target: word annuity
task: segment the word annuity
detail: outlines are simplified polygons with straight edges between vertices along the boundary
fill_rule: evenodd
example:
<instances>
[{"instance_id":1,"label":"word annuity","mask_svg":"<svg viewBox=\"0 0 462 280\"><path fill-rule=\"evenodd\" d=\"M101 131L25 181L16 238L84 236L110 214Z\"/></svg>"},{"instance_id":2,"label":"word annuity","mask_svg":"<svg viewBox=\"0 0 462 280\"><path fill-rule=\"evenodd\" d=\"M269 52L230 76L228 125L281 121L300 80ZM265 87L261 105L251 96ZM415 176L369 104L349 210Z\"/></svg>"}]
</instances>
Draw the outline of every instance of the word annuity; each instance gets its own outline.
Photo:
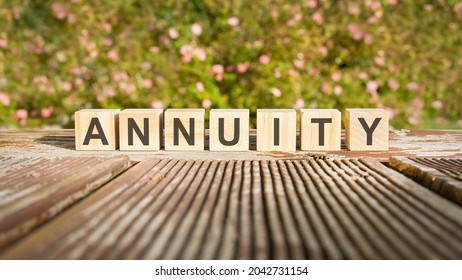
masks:
<instances>
[{"instance_id":1,"label":"word annuity","mask_svg":"<svg viewBox=\"0 0 462 280\"><path fill-rule=\"evenodd\" d=\"M76 150L113 150L117 149L131 151L159 151L163 146L166 151L205 151L205 109L126 109L122 111L115 109L84 109L75 112L75 124ZM360 108L345 110L345 143L347 148L352 151L381 151L388 150L389 126L388 112L381 109L371 109ZM337 151L341 149L341 112L336 109L299 109L300 151ZM277 151L294 152L297 148L297 112L293 109L257 109L257 151ZM249 151L249 109L211 109L209 115L209 151Z\"/></svg>"}]
</instances>

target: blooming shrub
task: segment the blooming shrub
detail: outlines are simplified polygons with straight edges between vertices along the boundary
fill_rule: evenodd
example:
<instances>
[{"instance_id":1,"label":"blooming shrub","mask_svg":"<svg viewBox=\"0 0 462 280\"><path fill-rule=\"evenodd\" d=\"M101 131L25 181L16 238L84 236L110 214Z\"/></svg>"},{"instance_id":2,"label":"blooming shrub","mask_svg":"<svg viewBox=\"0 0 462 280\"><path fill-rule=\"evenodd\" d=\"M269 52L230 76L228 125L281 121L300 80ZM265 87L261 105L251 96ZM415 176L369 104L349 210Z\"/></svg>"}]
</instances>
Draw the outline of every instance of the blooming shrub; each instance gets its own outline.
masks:
<instances>
[{"instance_id":1,"label":"blooming shrub","mask_svg":"<svg viewBox=\"0 0 462 280\"><path fill-rule=\"evenodd\" d=\"M320 108L377 107L389 110L393 127L462 127L462 1L384 0L349 1L345 0L272 1L178 0L153 1L139 0L92 1L84 0L58 1L24 1L12 0L4 2L0 8L0 127L59 125L63 127L73 127L73 112L82 108L166 108L171 107L250 108L254 117L256 108Z\"/></svg>"}]
</instances>

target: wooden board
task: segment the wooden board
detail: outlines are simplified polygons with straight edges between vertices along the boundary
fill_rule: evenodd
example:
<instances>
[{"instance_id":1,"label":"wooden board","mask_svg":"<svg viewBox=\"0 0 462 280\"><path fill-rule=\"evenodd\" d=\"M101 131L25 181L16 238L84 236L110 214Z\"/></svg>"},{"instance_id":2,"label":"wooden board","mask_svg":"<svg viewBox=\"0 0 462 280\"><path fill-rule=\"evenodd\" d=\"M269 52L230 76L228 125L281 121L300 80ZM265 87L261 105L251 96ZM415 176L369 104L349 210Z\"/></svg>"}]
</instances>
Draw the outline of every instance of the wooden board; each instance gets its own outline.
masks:
<instances>
[{"instance_id":1,"label":"wooden board","mask_svg":"<svg viewBox=\"0 0 462 280\"><path fill-rule=\"evenodd\" d=\"M351 159L319 160L242 160L216 161L148 158L142 161L81 202L5 251L0 255L1 259L307 259L462 259L462 209L397 172L375 161Z\"/></svg>"},{"instance_id":2,"label":"wooden board","mask_svg":"<svg viewBox=\"0 0 462 280\"><path fill-rule=\"evenodd\" d=\"M346 150L344 143L344 135L342 135L342 150L326 152L309 152L297 150L296 152L256 152L256 130L250 130L250 150L246 152L208 152L208 131L206 131L205 144L206 150L201 152L195 151L167 151L163 150L152 152L145 151L141 152L127 151L75 151L75 145L74 130L34 130L32 131L14 131L10 132L0 131L0 154L6 156L46 157L67 156L78 157L118 155L128 155L131 160L137 161L154 156L160 158L178 159L229 160L260 160L283 159L330 158L373 158L387 162L389 157L395 156L420 157L462 157L462 131L458 130L398 130L390 132L389 151L384 152L380 151L370 152L359 151L353 152Z\"/></svg>"},{"instance_id":3,"label":"wooden board","mask_svg":"<svg viewBox=\"0 0 462 280\"><path fill-rule=\"evenodd\" d=\"M458 159L434 158L415 158L395 157L390 159L390 166L395 169L427 187L435 192L440 194L450 200L462 205L462 158Z\"/></svg>"},{"instance_id":4,"label":"wooden board","mask_svg":"<svg viewBox=\"0 0 462 280\"><path fill-rule=\"evenodd\" d=\"M125 156L119 156L107 158L85 157L81 158L67 157L48 159L41 158L7 157L1 156L0 161L0 249L22 236L30 232L43 223L52 218L82 198L94 191L130 166L129 158Z\"/></svg>"}]
</instances>

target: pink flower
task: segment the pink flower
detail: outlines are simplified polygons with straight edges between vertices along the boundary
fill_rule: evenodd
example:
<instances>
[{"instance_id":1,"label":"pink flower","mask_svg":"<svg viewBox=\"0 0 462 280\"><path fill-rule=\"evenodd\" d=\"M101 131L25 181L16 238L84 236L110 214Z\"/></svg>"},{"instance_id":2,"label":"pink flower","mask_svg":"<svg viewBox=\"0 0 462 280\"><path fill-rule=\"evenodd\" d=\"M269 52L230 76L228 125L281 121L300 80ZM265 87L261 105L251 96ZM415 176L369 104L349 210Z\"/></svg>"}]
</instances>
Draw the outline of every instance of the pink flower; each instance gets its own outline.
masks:
<instances>
[{"instance_id":1,"label":"pink flower","mask_svg":"<svg viewBox=\"0 0 462 280\"><path fill-rule=\"evenodd\" d=\"M59 3L53 3L51 7L51 8L55 15L58 19L62 20L66 18L68 14L68 12L65 7L65 6Z\"/></svg>"},{"instance_id":2,"label":"pink flower","mask_svg":"<svg viewBox=\"0 0 462 280\"><path fill-rule=\"evenodd\" d=\"M372 94L376 94L379 87L379 84L375 81L368 81L366 84L366 88L368 92Z\"/></svg>"},{"instance_id":3,"label":"pink flower","mask_svg":"<svg viewBox=\"0 0 462 280\"><path fill-rule=\"evenodd\" d=\"M393 6L397 4L398 2L398 0L389 0L389 2L388 0L389 4Z\"/></svg>"},{"instance_id":4,"label":"pink flower","mask_svg":"<svg viewBox=\"0 0 462 280\"><path fill-rule=\"evenodd\" d=\"M314 12L316 13L312 14L311 18L313 21L314 22L317 24L322 24L323 22L323 16L318 12Z\"/></svg>"},{"instance_id":5,"label":"pink flower","mask_svg":"<svg viewBox=\"0 0 462 280\"><path fill-rule=\"evenodd\" d=\"M363 40L366 45L371 45L373 43L374 39L373 35L368 33L366 35L365 33Z\"/></svg>"},{"instance_id":6,"label":"pink flower","mask_svg":"<svg viewBox=\"0 0 462 280\"><path fill-rule=\"evenodd\" d=\"M331 90L331 88L329 84L327 83L322 83L321 88L321 92L325 94L329 93Z\"/></svg>"},{"instance_id":7,"label":"pink flower","mask_svg":"<svg viewBox=\"0 0 462 280\"><path fill-rule=\"evenodd\" d=\"M221 82L223 79L223 75L222 74L218 74L215 76L215 80L218 82Z\"/></svg>"},{"instance_id":8,"label":"pink flower","mask_svg":"<svg viewBox=\"0 0 462 280\"><path fill-rule=\"evenodd\" d=\"M411 107L415 108L416 109L422 109L424 106L424 101L422 99L418 98L413 98L415 99L412 99L410 103L411 103Z\"/></svg>"},{"instance_id":9,"label":"pink flower","mask_svg":"<svg viewBox=\"0 0 462 280\"><path fill-rule=\"evenodd\" d=\"M245 73L248 69L249 67L249 63L239 63L237 66L237 72L243 74L241 73Z\"/></svg>"},{"instance_id":10,"label":"pink flower","mask_svg":"<svg viewBox=\"0 0 462 280\"><path fill-rule=\"evenodd\" d=\"M71 91L73 87L71 82L64 82L61 87L62 87L63 90L67 92Z\"/></svg>"},{"instance_id":11,"label":"pink flower","mask_svg":"<svg viewBox=\"0 0 462 280\"><path fill-rule=\"evenodd\" d=\"M339 96L337 95L339 95L343 92L343 88L341 86L337 85L338 86L335 86L333 91L335 95Z\"/></svg>"},{"instance_id":12,"label":"pink flower","mask_svg":"<svg viewBox=\"0 0 462 280\"><path fill-rule=\"evenodd\" d=\"M200 61L204 61L206 58L206 53L204 49L202 48L197 48L195 49L194 49L193 53Z\"/></svg>"},{"instance_id":13,"label":"pink flower","mask_svg":"<svg viewBox=\"0 0 462 280\"><path fill-rule=\"evenodd\" d=\"M339 71L337 71L331 74L331 76L332 80L337 82L338 81L341 79L341 72Z\"/></svg>"},{"instance_id":14,"label":"pink flower","mask_svg":"<svg viewBox=\"0 0 462 280\"><path fill-rule=\"evenodd\" d=\"M223 73L224 69L223 65L218 64L214 64L211 69L211 73L214 74L219 74Z\"/></svg>"},{"instance_id":15,"label":"pink flower","mask_svg":"<svg viewBox=\"0 0 462 280\"><path fill-rule=\"evenodd\" d=\"M149 49L150 52L153 53L158 53L160 50L161 49L157 46L151 46Z\"/></svg>"},{"instance_id":16,"label":"pink flower","mask_svg":"<svg viewBox=\"0 0 462 280\"><path fill-rule=\"evenodd\" d=\"M294 76L297 72L293 69L288 69L287 74L290 76Z\"/></svg>"},{"instance_id":17,"label":"pink flower","mask_svg":"<svg viewBox=\"0 0 462 280\"><path fill-rule=\"evenodd\" d=\"M151 107L155 109L162 109L163 107L163 102L161 101L155 101L151 102Z\"/></svg>"},{"instance_id":18,"label":"pink flower","mask_svg":"<svg viewBox=\"0 0 462 280\"><path fill-rule=\"evenodd\" d=\"M211 107L212 105L212 101L208 99L204 99L203 101L202 99L202 107L206 109Z\"/></svg>"},{"instance_id":19,"label":"pink flower","mask_svg":"<svg viewBox=\"0 0 462 280\"><path fill-rule=\"evenodd\" d=\"M272 88L271 89L271 93L276 97L280 97L282 93L281 94L281 90L275 87L274 87Z\"/></svg>"},{"instance_id":20,"label":"pink flower","mask_svg":"<svg viewBox=\"0 0 462 280\"><path fill-rule=\"evenodd\" d=\"M387 84L388 84L388 86L392 91L396 91L398 90L400 85L399 84L396 80L392 79L390 79Z\"/></svg>"},{"instance_id":21,"label":"pink flower","mask_svg":"<svg viewBox=\"0 0 462 280\"><path fill-rule=\"evenodd\" d=\"M41 110L41 114L42 118L46 118L45 119L50 117L51 116L53 112L53 108L51 107L46 107L48 108L44 108Z\"/></svg>"},{"instance_id":22,"label":"pink flower","mask_svg":"<svg viewBox=\"0 0 462 280\"><path fill-rule=\"evenodd\" d=\"M294 109L300 109L304 107L305 103L303 99L301 98L297 98L293 106Z\"/></svg>"},{"instance_id":23,"label":"pink flower","mask_svg":"<svg viewBox=\"0 0 462 280\"><path fill-rule=\"evenodd\" d=\"M328 53L328 49L324 46L319 46L318 49L319 53L323 56L326 56Z\"/></svg>"},{"instance_id":24,"label":"pink flower","mask_svg":"<svg viewBox=\"0 0 462 280\"><path fill-rule=\"evenodd\" d=\"M16 112L14 117L17 119L21 120L22 119L26 119L28 117L28 113L27 110L23 109L18 109Z\"/></svg>"},{"instance_id":25,"label":"pink flower","mask_svg":"<svg viewBox=\"0 0 462 280\"><path fill-rule=\"evenodd\" d=\"M420 87L417 83L413 82L411 82L407 84L407 89L411 91L417 91L421 88Z\"/></svg>"},{"instance_id":26,"label":"pink flower","mask_svg":"<svg viewBox=\"0 0 462 280\"><path fill-rule=\"evenodd\" d=\"M274 77L278 79L282 76L281 72L279 68L275 68L274 71Z\"/></svg>"},{"instance_id":27,"label":"pink flower","mask_svg":"<svg viewBox=\"0 0 462 280\"><path fill-rule=\"evenodd\" d=\"M368 74L364 72L360 72L358 75L358 76L361 80L365 80L368 79Z\"/></svg>"},{"instance_id":28,"label":"pink flower","mask_svg":"<svg viewBox=\"0 0 462 280\"><path fill-rule=\"evenodd\" d=\"M259 62L264 65L268 64L270 61L270 57L268 55L264 54L265 55L261 55L259 58Z\"/></svg>"},{"instance_id":29,"label":"pink flower","mask_svg":"<svg viewBox=\"0 0 462 280\"><path fill-rule=\"evenodd\" d=\"M197 36L201 35L202 31L202 26L197 23L196 23L191 26L191 30L192 34Z\"/></svg>"},{"instance_id":30,"label":"pink flower","mask_svg":"<svg viewBox=\"0 0 462 280\"><path fill-rule=\"evenodd\" d=\"M408 118L408 123L412 125L417 126L421 124L421 121L417 118L413 116L412 116Z\"/></svg>"},{"instance_id":31,"label":"pink flower","mask_svg":"<svg viewBox=\"0 0 462 280\"><path fill-rule=\"evenodd\" d=\"M152 69L152 67L151 63L147 62L149 61L144 61L141 65L143 69L143 70L148 71Z\"/></svg>"},{"instance_id":32,"label":"pink flower","mask_svg":"<svg viewBox=\"0 0 462 280\"><path fill-rule=\"evenodd\" d=\"M198 92L203 92L204 90L204 86L202 82L197 82L196 84L196 88Z\"/></svg>"},{"instance_id":33,"label":"pink flower","mask_svg":"<svg viewBox=\"0 0 462 280\"><path fill-rule=\"evenodd\" d=\"M376 64L377 65L383 67L385 64L385 58L383 57L376 57L375 56L374 61Z\"/></svg>"},{"instance_id":34,"label":"pink flower","mask_svg":"<svg viewBox=\"0 0 462 280\"><path fill-rule=\"evenodd\" d=\"M10 103L10 99L8 95L6 93L0 92L0 102L4 104L2 105L8 106Z\"/></svg>"},{"instance_id":35,"label":"pink flower","mask_svg":"<svg viewBox=\"0 0 462 280\"><path fill-rule=\"evenodd\" d=\"M316 8L317 6L317 1L315 0L309 0L308 3L308 7L312 9Z\"/></svg>"},{"instance_id":36,"label":"pink flower","mask_svg":"<svg viewBox=\"0 0 462 280\"><path fill-rule=\"evenodd\" d=\"M7 39L0 39L0 48L2 49L6 49L8 47L8 43Z\"/></svg>"},{"instance_id":37,"label":"pink flower","mask_svg":"<svg viewBox=\"0 0 462 280\"><path fill-rule=\"evenodd\" d=\"M358 15L362 12L361 11L359 7L360 6L354 5L348 5L348 13L351 15L357 16Z\"/></svg>"},{"instance_id":38,"label":"pink flower","mask_svg":"<svg viewBox=\"0 0 462 280\"><path fill-rule=\"evenodd\" d=\"M317 71L316 68L312 67L308 70L308 72L309 76L314 77L312 76L316 75Z\"/></svg>"},{"instance_id":39,"label":"pink flower","mask_svg":"<svg viewBox=\"0 0 462 280\"><path fill-rule=\"evenodd\" d=\"M304 65L304 61L300 59L295 59L293 63L295 67L299 69L303 69Z\"/></svg>"},{"instance_id":40,"label":"pink flower","mask_svg":"<svg viewBox=\"0 0 462 280\"><path fill-rule=\"evenodd\" d=\"M228 24L229 25L235 27L239 25L239 19L237 17L233 16L233 17L228 18L227 22Z\"/></svg>"},{"instance_id":41,"label":"pink flower","mask_svg":"<svg viewBox=\"0 0 462 280\"><path fill-rule=\"evenodd\" d=\"M438 100L436 100L432 102L431 106L435 109L439 110L443 108L443 104L442 101Z\"/></svg>"},{"instance_id":42,"label":"pink flower","mask_svg":"<svg viewBox=\"0 0 462 280\"><path fill-rule=\"evenodd\" d=\"M144 79L143 82L143 88L149 89L152 88L153 84L153 81L149 79Z\"/></svg>"},{"instance_id":43,"label":"pink flower","mask_svg":"<svg viewBox=\"0 0 462 280\"><path fill-rule=\"evenodd\" d=\"M172 27L168 29L168 34L171 39L177 39L178 37L178 32Z\"/></svg>"},{"instance_id":44,"label":"pink flower","mask_svg":"<svg viewBox=\"0 0 462 280\"><path fill-rule=\"evenodd\" d=\"M113 50L108 51L106 55L107 55L107 56L111 61L115 62L119 60L119 56L116 50L112 49Z\"/></svg>"}]
</instances>

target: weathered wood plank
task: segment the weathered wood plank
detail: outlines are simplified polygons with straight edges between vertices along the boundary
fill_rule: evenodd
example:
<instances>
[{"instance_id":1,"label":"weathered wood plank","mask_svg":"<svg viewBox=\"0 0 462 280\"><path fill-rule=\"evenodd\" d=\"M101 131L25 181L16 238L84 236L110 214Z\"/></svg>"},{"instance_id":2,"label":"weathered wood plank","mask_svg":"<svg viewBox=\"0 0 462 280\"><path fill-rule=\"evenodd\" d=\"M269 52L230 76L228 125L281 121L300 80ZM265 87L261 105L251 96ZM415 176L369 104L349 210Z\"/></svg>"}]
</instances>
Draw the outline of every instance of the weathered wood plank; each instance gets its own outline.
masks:
<instances>
[{"instance_id":1,"label":"weathered wood plank","mask_svg":"<svg viewBox=\"0 0 462 280\"><path fill-rule=\"evenodd\" d=\"M167 151L163 150L157 151L106 151L102 152L88 151L75 151L74 130L54 130L52 131L34 131L0 132L0 154L4 156L49 157L63 156L84 157L99 155L107 156L123 154L129 156L131 160L137 161L154 156L159 158L205 160L259 160L282 159L331 158L372 158L382 161L388 161L388 158L393 156L420 157L462 157L462 130L403 130L390 132L389 151L364 152L360 151L348 151L342 141L342 151L313 152L300 151L299 139L297 135L297 152L256 152L256 130L250 130L250 150L245 152L209 152L208 147L209 138L207 129L205 137L205 151ZM345 139L344 132L341 138Z\"/></svg>"},{"instance_id":2,"label":"weathered wood plank","mask_svg":"<svg viewBox=\"0 0 462 280\"><path fill-rule=\"evenodd\" d=\"M462 206L462 159L445 159L437 158L433 159L427 158L416 158L394 157L390 159L390 166L395 169L418 182L437 193Z\"/></svg>"},{"instance_id":3,"label":"weathered wood plank","mask_svg":"<svg viewBox=\"0 0 462 280\"><path fill-rule=\"evenodd\" d=\"M0 157L0 161L5 168L0 169L0 248L1 248L31 231L39 225L50 219L93 191L129 167L130 163L127 155L107 158L97 157L80 158L68 157L48 159L44 158Z\"/></svg>"},{"instance_id":4,"label":"weathered wood plank","mask_svg":"<svg viewBox=\"0 0 462 280\"><path fill-rule=\"evenodd\" d=\"M375 161L350 159L251 161L230 161L176 160L151 158L144 160L96 191L89 197L1 253L1 259L273 259L458 259L462 258L462 208L419 185L401 174Z\"/></svg>"}]
</instances>

